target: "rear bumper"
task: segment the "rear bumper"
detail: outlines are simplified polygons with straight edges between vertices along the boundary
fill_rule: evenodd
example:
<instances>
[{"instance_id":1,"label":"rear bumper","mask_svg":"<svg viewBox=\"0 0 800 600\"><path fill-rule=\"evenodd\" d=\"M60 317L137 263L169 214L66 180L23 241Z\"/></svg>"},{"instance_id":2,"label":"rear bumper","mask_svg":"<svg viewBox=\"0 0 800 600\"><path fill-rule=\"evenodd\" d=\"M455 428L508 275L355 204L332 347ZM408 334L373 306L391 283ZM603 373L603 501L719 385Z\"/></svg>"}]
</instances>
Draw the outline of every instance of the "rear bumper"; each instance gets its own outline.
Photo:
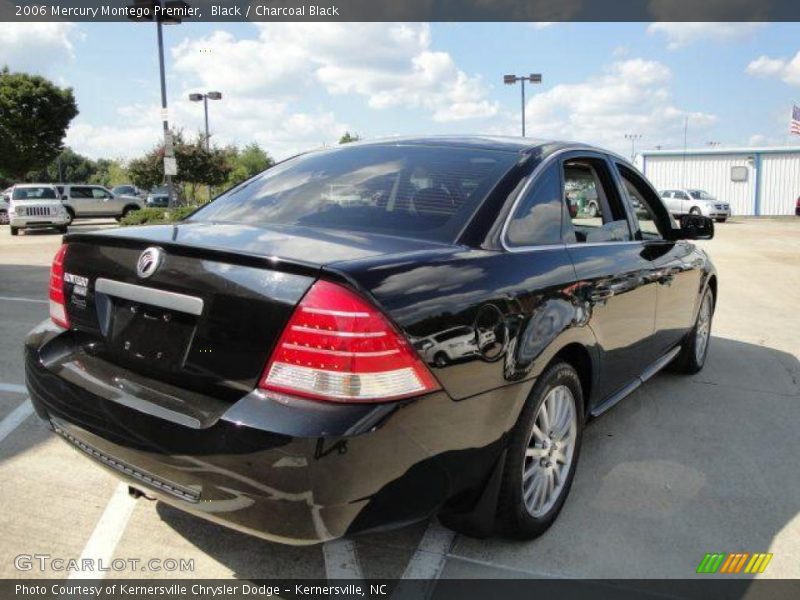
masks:
<instances>
[{"instance_id":1,"label":"rear bumper","mask_svg":"<svg viewBox=\"0 0 800 600\"><path fill-rule=\"evenodd\" d=\"M480 494L500 454L527 393L527 386L517 385L456 402L442 392L400 404L360 407L306 403L294 406L251 393L215 419L200 425L182 424L136 405L102 397L92 385L82 386L74 379L82 364L78 358L67 372L61 337L70 336L45 323L33 331L26 342L26 380L36 410L66 442L131 485L189 513L276 542L309 545L349 534L417 521L452 506L470 506ZM52 361L47 345L60 345L58 361Z\"/></svg>"}]
</instances>

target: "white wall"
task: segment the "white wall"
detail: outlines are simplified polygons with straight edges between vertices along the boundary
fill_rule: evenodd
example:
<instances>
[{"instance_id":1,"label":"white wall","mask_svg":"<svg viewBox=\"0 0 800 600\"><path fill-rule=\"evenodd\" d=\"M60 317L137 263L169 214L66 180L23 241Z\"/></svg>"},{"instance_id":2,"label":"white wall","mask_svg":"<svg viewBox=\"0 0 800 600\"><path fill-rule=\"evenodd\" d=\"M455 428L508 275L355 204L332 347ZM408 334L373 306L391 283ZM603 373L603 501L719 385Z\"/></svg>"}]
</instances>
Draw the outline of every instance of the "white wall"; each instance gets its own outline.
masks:
<instances>
[{"instance_id":1,"label":"white wall","mask_svg":"<svg viewBox=\"0 0 800 600\"><path fill-rule=\"evenodd\" d=\"M694 188L703 189L719 199L730 203L733 215L753 215L755 194L754 188L755 182L753 163L744 155L732 155L716 154L714 155L686 156L647 156L644 165L646 177L660 190L665 189ZM743 166L748 168L748 180L744 182L731 182L731 170L732 166Z\"/></svg>"},{"instance_id":2,"label":"white wall","mask_svg":"<svg viewBox=\"0 0 800 600\"><path fill-rule=\"evenodd\" d=\"M760 185L761 190L760 199L760 214L765 215L793 215L796 201L800 194L800 153L790 154L762 154L761 165L762 163Z\"/></svg>"}]
</instances>

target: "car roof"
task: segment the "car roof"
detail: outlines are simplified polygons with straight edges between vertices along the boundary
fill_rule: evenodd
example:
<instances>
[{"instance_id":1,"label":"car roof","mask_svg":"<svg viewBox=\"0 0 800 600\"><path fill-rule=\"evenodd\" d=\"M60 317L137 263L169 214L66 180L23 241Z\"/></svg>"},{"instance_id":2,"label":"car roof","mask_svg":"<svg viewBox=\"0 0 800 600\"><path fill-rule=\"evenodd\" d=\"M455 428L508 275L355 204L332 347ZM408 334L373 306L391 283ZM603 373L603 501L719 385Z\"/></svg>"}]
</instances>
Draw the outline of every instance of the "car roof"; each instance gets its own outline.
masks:
<instances>
[{"instance_id":1,"label":"car roof","mask_svg":"<svg viewBox=\"0 0 800 600\"><path fill-rule=\"evenodd\" d=\"M46 183L23 183L19 184L15 184L12 188L19 188L40 187L56 187L56 184Z\"/></svg>"},{"instance_id":2,"label":"car roof","mask_svg":"<svg viewBox=\"0 0 800 600\"><path fill-rule=\"evenodd\" d=\"M528 154L539 151L543 156L559 150L574 148L616 155L612 152L585 144L566 141L522 137L483 135L470 135L409 136L381 138L355 142L331 148L325 150L345 148L349 146L375 146L408 145L457 148L472 148Z\"/></svg>"}]
</instances>

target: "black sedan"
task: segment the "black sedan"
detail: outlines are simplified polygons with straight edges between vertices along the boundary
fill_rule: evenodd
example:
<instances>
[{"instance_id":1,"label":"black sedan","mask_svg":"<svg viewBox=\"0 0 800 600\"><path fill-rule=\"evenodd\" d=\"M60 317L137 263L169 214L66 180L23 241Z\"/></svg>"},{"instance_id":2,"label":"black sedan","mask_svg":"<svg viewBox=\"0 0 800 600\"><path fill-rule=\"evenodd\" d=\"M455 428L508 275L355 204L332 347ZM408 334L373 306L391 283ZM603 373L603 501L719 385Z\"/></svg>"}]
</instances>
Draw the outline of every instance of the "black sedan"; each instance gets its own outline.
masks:
<instances>
[{"instance_id":1,"label":"black sedan","mask_svg":"<svg viewBox=\"0 0 800 600\"><path fill-rule=\"evenodd\" d=\"M126 481L134 494L155 497L196 515L275 541L302 545L439 515L446 525L475 536L502 534L529 539L544 532L559 514L575 474L585 424L611 408L666 365L685 373L699 372L707 357L718 279L706 253L687 240L712 237L713 222L690 214L676 224L647 180L622 157L584 145L482 137L393 140L349 145L294 157L239 185L177 224L68 234L53 263L50 284L50 319L30 332L25 346L27 382L37 413L71 446ZM592 212L568 205L566 189L598 199Z\"/></svg>"}]
</instances>

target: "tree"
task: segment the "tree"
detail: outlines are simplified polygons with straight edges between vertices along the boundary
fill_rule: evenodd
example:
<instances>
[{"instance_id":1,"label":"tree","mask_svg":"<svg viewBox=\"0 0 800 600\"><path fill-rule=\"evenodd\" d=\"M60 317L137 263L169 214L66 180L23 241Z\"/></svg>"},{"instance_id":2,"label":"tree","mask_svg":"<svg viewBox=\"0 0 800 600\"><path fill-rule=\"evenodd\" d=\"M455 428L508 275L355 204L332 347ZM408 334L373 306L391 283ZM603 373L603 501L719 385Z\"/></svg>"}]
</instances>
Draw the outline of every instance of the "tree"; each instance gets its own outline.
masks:
<instances>
[{"instance_id":1,"label":"tree","mask_svg":"<svg viewBox=\"0 0 800 600\"><path fill-rule=\"evenodd\" d=\"M174 137L174 151L178 166L178 176L174 179L177 187L187 183L191 197L195 197L195 190L197 185L219 186L225 183L232 169L229 159L229 151L215 147L206 150L204 138L201 134L193 141L187 142L181 132L177 132ZM146 189L160 185L164 180L163 162L164 156L164 146L159 145L142 157L130 161L127 170L133 184Z\"/></svg>"},{"instance_id":2,"label":"tree","mask_svg":"<svg viewBox=\"0 0 800 600\"><path fill-rule=\"evenodd\" d=\"M118 185L129 183L130 179L126 168L120 160L110 159L98 159L96 162L96 172L89 178L89 182L102 185L111 188Z\"/></svg>"},{"instance_id":3,"label":"tree","mask_svg":"<svg viewBox=\"0 0 800 600\"><path fill-rule=\"evenodd\" d=\"M226 186L231 187L256 175L274 165L274 159L256 143L250 143L241 150L235 147L231 147L227 149L228 155L228 161L232 165L232 169L227 179Z\"/></svg>"},{"instance_id":4,"label":"tree","mask_svg":"<svg viewBox=\"0 0 800 600\"><path fill-rule=\"evenodd\" d=\"M30 181L55 183L60 182L74 183L89 182L97 170L97 164L89 158L79 154L67 147L59 153L57 157L42 169L28 173L24 179Z\"/></svg>"},{"instance_id":5,"label":"tree","mask_svg":"<svg viewBox=\"0 0 800 600\"><path fill-rule=\"evenodd\" d=\"M362 138L357 134L352 134L352 136L348 130L341 137L338 144L345 144L358 141Z\"/></svg>"},{"instance_id":6,"label":"tree","mask_svg":"<svg viewBox=\"0 0 800 600\"><path fill-rule=\"evenodd\" d=\"M22 180L27 173L45 168L62 150L65 133L72 119L79 113L71 88L59 88L43 77L11 72L6 66L0 72L0 171L17 180Z\"/></svg>"}]
</instances>

